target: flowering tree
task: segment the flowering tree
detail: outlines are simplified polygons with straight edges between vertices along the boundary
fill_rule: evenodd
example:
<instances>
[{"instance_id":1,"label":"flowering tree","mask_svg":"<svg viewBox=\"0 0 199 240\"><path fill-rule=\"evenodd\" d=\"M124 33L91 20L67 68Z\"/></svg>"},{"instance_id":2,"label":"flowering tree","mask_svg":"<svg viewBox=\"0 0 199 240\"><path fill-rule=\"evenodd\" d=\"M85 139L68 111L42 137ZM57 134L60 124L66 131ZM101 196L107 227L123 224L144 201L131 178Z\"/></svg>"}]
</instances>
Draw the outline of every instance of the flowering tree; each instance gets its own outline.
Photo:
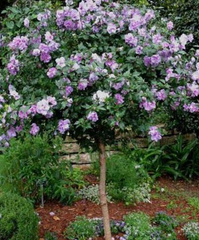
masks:
<instances>
[{"instance_id":1,"label":"flowering tree","mask_svg":"<svg viewBox=\"0 0 199 240\"><path fill-rule=\"evenodd\" d=\"M73 7L72 3L67 2L64 8L55 12L45 9L35 15L26 16L23 23L24 27L19 29L19 34L11 39L2 32L1 45L1 51L4 57L3 62L4 67L1 71L0 87L1 131L0 141L3 148L9 146L9 139L18 135L25 131L29 131L33 136L43 131L47 131L51 134L60 134L64 136L69 132L82 146L99 150L99 156L101 169L100 180L100 196L105 228L105 240L111 240L108 211L105 188L106 176L106 167L105 146L114 142L115 138L115 130L125 131L130 128L135 131L144 122L149 121L152 113L162 104L169 106L174 110L178 108L195 114L199 112L199 107L196 98L199 94L199 62L197 64L198 50L189 62L184 51L186 43L194 40L192 35L183 35L178 39L172 34L173 22L156 21L154 11L145 9L137 9L130 5L121 5L115 2L111 3L106 0L88 0L80 2L77 8ZM152 126L147 130L153 141L161 140L161 134L156 126Z\"/></svg>"}]
</instances>

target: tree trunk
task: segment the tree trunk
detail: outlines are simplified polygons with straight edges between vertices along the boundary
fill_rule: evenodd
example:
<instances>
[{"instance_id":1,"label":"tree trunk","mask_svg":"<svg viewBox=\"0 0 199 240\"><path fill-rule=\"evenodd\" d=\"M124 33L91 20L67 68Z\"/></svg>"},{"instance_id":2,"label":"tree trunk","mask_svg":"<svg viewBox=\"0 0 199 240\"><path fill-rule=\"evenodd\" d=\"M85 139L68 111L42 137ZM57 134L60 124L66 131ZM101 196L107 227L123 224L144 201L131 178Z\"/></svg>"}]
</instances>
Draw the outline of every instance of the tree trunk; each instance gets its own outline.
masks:
<instances>
[{"instance_id":1,"label":"tree trunk","mask_svg":"<svg viewBox=\"0 0 199 240\"><path fill-rule=\"evenodd\" d=\"M101 140L99 143L99 151L100 169L100 184L99 186L100 202L102 210L104 227L105 239L106 240L112 240L110 226L110 222L108 208L106 193L106 163L105 148L104 144Z\"/></svg>"}]
</instances>

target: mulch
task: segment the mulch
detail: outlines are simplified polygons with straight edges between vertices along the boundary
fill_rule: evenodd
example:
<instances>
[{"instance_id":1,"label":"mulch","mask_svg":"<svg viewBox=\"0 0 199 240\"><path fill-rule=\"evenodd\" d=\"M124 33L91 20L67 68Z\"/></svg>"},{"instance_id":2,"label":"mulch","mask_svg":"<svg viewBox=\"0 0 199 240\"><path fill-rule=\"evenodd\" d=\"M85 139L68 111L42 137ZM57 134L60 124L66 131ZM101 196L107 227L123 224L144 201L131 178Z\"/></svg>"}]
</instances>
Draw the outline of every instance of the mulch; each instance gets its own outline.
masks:
<instances>
[{"instance_id":1,"label":"mulch","mask_svg":"<svg viewBox=\"0 0 199 240\"><path fill-rule=\"evenodd\" d=\"M69 223L75 220L76 216L85 216L89 218L102 217L101 209L100 206L86 200L77 201L77 202L71 206L66 206L61 204L57 202L46 202L44 208L37 206L36 211L39 215L41 220L39 232L41 240L43 238L46 231L50 231L58 233L58 240L64 240L63 233ZM157 213L155 212L164 211L171 215L176 216L186 216L188 215L191 220L193 210L187 203L186 199L179 197L175 198L171 193L171 196L165 197L161 199L161 197L151 199L151 203L140 203L134 206L127 206L122 203L109 203L109 210L110 218L114 220L120 220L128 213L141 211L147 214L152 217ZM197 181L191 182L187 182L182 180L174 181L168 177L163 177L158 180L157 184L159 188L163 188L168 190L172 193L173 192L190 192L190 196L197 194L199 195L199 185ZM177 235L179 240L186 240L181 231L181 227L176 228ZM92 176L87 176L87 181L93 183L97 182L96 178ZM175 208L167 208L171 201L175 202ZM195 217L199 220L199 213L198 211ZM156 193L157 189L153 189L152 194ZM52 212L56 214L53 216L49 215Z\"/></svg>"}]
</instances>

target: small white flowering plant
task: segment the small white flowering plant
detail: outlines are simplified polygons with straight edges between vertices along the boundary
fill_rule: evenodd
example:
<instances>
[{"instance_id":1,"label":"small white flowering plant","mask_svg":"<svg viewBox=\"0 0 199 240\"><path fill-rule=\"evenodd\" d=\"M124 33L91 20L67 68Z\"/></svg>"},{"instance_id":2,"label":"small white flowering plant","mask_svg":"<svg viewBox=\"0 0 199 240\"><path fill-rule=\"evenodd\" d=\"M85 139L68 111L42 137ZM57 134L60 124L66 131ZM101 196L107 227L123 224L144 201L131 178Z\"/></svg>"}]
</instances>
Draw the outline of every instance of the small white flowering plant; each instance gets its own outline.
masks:
<instances>
[{"instance_id":1,"label":"small white flowering plant","mask_svg":"<svg viewBox=\"0 0 199 240\"><path fill-rule=\"evenodd\" d=\"M190 222L186 223L183 227L182 230L183 231L185 236L186 236L188 240L198 240L199 238L199 223L197 222Z\"/></svg>"}]
</instances>

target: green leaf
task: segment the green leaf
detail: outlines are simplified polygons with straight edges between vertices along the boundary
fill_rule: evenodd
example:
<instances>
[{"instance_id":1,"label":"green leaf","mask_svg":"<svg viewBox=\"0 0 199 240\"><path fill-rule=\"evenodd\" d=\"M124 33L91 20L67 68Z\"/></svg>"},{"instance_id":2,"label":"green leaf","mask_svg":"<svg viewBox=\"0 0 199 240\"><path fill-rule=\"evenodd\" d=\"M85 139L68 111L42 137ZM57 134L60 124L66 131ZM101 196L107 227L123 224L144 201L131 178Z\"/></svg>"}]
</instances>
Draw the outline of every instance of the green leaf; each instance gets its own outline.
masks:
<instances>
[{"instance_id":1,"label":"green leaf","mask_svg":"<svg viewBox=\"0 0 199 240\"><path fill-rule=\"evenodd\" d=\"M6 26L10 29L13 29L14 27L14 22L12 21L8 22L6 22Z\"/></svg>"}]
</instances>

